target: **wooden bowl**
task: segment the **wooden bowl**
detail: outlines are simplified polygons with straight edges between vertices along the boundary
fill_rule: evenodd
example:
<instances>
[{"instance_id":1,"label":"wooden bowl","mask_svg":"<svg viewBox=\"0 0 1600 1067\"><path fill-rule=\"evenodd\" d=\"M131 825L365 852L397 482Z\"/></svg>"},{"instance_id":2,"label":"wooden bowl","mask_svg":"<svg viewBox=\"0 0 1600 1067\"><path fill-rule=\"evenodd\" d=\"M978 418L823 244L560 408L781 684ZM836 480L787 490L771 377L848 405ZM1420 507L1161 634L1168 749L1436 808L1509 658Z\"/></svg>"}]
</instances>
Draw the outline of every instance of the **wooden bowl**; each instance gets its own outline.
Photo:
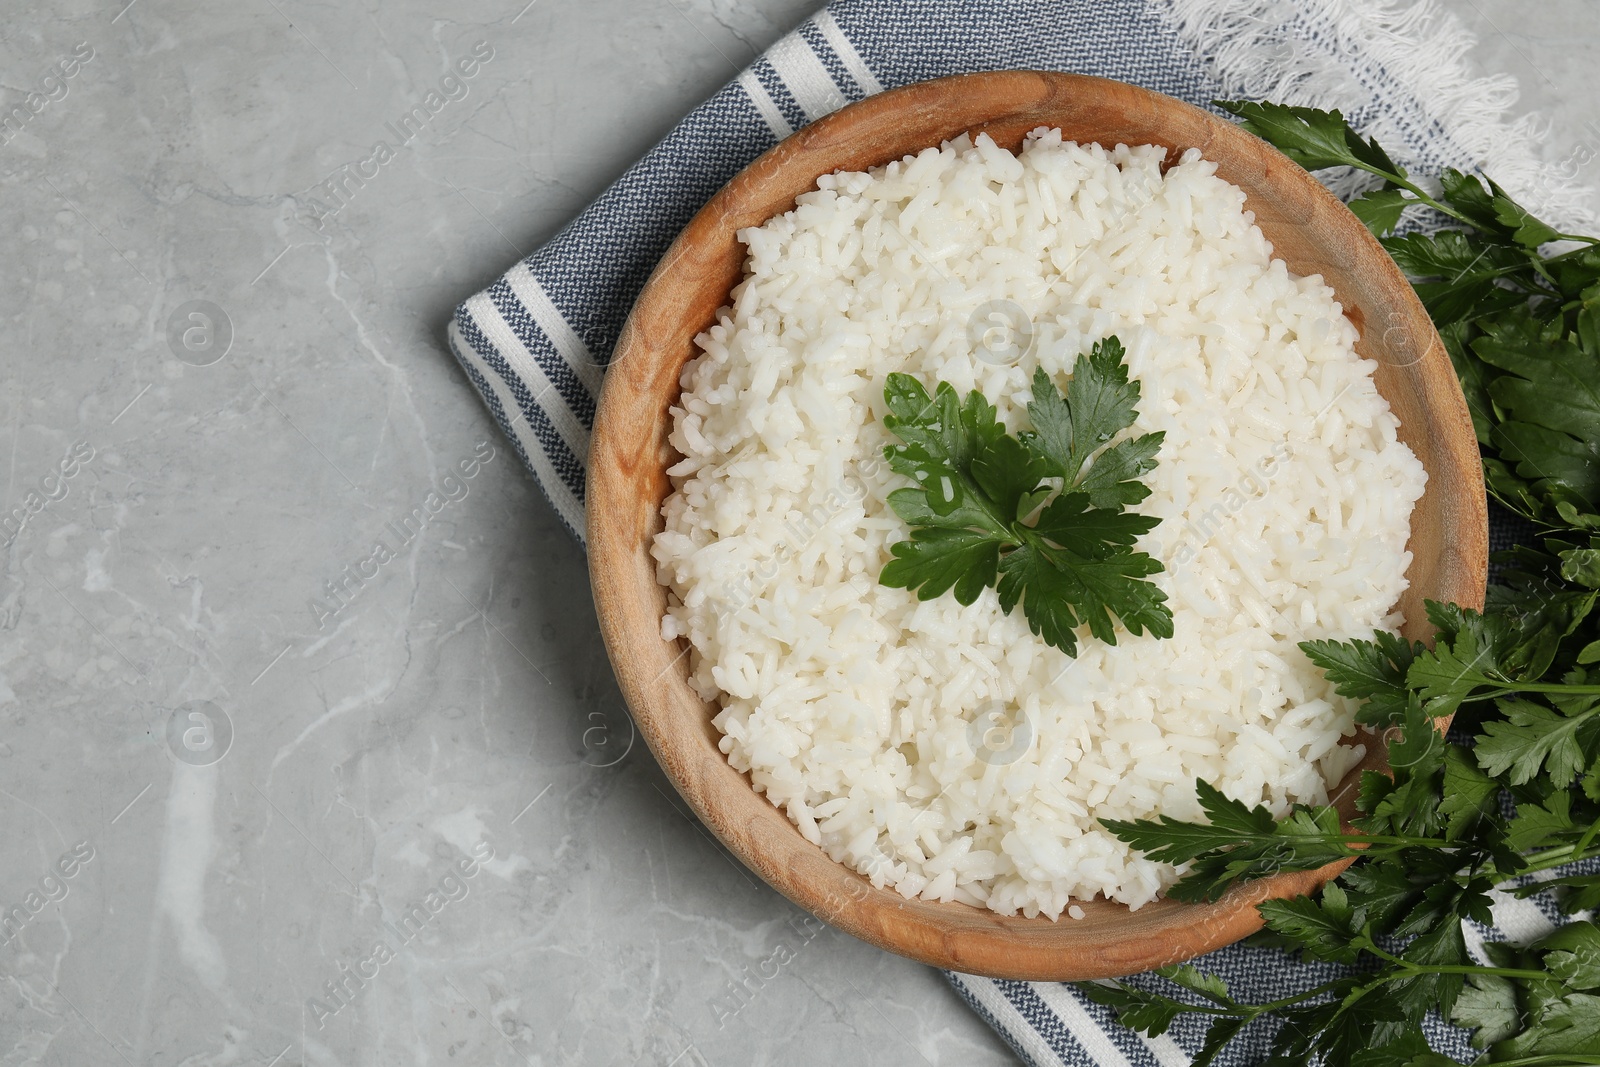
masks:
<instances>
[{"instance_id":1,"label":"wooden bowl","mask_svg":"<svg viewBox=\"0 0 1600 1067\"><path fill-rule=\"evenodd\" d=\"M745 253L734 234L785 211L826 172L865 170L967 132L986 132L1000 145L1015 151L1028 131L1046 125L1079 142L1166 145L1171 153L1195 146L1246 194L1258 224L1293 273L1324 276L1362 336L1357 351L1381 364L1374 381L1400 420L1400 434L1430 475L1411 522L1409 588L1401 600L1407 637L1428 639L1424 597L1481 607L1486 570L1486 505L1477 449L1464 397L1430 319L1395 264L1350 211L1296 164L1226 120L1158 93L1114 81L1057 73L1010 71L949 77L881 93L812 123L757 159L704 206L664 255L631 311L605 379L588 458L587 527L591 580L606 646L639 731L683 797L715 835L748 866L797 905L873 945L944 968L1010 979L1065 980L1125 975L1189 958L1234 942L1262 926L1254 905L1265 898L1303 894L1333 877L1347 864L1272 876L1203 906L1160 900L1135 910L1100 900L1085 902L1082 920L1007 917L963 904L910 901L871 884L811 844L719 751L714 712L687 684L687 641L662 641L659 626L667 601L648 551L670 486L664 470L679 457L668 443L670 406L679 394L679 371L742 275ZM1336 791L1348 819L1360 770L1386 766L1382 743L1369 738L1369 757Z\"/></svg>"}]
</instances>

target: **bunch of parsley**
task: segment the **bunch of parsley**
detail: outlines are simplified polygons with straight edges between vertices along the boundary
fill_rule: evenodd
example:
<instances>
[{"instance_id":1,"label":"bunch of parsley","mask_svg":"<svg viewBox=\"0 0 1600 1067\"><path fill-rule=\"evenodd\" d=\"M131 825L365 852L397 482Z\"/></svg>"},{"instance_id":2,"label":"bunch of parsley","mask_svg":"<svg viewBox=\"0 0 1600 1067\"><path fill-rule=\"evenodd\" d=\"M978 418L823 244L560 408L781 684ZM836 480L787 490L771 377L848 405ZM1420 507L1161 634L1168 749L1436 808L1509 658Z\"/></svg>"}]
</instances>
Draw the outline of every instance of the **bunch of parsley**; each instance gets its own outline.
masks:
<instances>
[{"instance_id":1,"label":"bunch of parsley","mask_svg":"<svg viewBox=\"0 0 1600 1067\"><path fill-rule=\"evenodd\" d=\"M996 587L1001 608L1009 614L1019 603L1032 632L1070 656L1076 653L1075 627L1086 624L1094 637L1114 645L1116 618L1132 633L1171 637L1174 623L1163 592L1147 577L1162 570L1160 562L1131 546L1160 520L1127 511L1151 492L1139 479L1154 467L1163 432L1116 439L1134 422L1141 385L1130 379L1121 342L1114 336L1095 343L1088 355L1078 355L1066 394L1059 393L1044 369L1035 370L1028 412L1033 429L1012 436L998 420L996 409L975 389L962 402L948 382L939 382L932 397L917 379L901 373L888 375L885 426L904 443L884 449L891 467L914 483L888 495L891 508L911 526L911 537L890 546L893 558L881 571L880 583L913 591L926 601L953 589L959 603L970 606L985 587Z\"/></svg>"},{"instance_id":2,"label":"bunch of parsley","mask_svg":"<svg viewBox=\"0 0 1600 1067\"><path fill-rule=\"evenodd\" d=\"M1429 1048L1421 1023L1431 1009L1469 1030L1481 1060L1509 1067L1600 1064L1600 926L1575 920L1531 947L1485 944L1486 965L1469 955L1461 922L1490 923L1490 888L1509 885L1520 895L1551 889L1568 914L1600 907L1600 874L1578 861L1600 858L1600 430L1600 239L1560 233L1519 206L1494 182L1447 170L1435 190L1412 178L1377 145L1352 131L1338 113L1264 103L1218 103L1307 169L1353 166L1382 182L1351 205L1408 274L1441 331L1470 405L1491 496L1535 526L1533 541L1499 557L1502 570L1481 613L1446 604L1428 604L1437 633L1433 649L1379 632L1371 641L1308 641L1301 646L1344 695L1361 700L1359 722L1389 734L1392 774L1364 774L1352 826L1329 807L1298 807L1281 822L1197 782L1207 826L1171 820L1107 821L1105 827L1155 860L1189 866L1170 894L1186 901L1213 900L1236 884L1284 870L1310 870L1353 857L1356 862L1317 895L1262 903L1267 940L1349 969L1323 985L1267 1003L1240 1002L1221 979L1188 965L1164 969L1165 993L1118 983L1081 985L1133 1028L1159 1035L1183 1014L1212 1018L1198 1064L1208 1064L1255 1019L1275 1019L1271 1063L1439 1067L1455 1062ZM1439 213L1449 227L1434 234L1390 235L1412 207ZM1453 713L1456 731L1446 739L1436 721ZM1554 241L1577 247L1544 254Z\"/></svg>"}]
</instances>

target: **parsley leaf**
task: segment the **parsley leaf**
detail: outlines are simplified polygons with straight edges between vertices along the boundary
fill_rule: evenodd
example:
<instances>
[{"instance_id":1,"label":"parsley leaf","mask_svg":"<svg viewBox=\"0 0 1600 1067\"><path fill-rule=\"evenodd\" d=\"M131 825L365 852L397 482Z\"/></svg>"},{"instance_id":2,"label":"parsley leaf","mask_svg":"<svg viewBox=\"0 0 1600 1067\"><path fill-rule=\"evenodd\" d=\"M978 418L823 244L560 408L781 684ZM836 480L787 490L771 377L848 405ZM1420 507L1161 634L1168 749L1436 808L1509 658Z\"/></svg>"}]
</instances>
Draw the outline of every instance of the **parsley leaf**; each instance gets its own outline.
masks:
<instances>
[{"instance_id":1,"label":"parsley leaf","mask_svg":"<svg viewBox=\"0 0 1600 1067\"><path fill-rule=\"evenodd\" d=\"M1543 1005L1529 1028L1516 1037L1502 1042L1496 1046L1496 1058L1519 1059L1546 1056L1582 1056L1586 1059L1564 1059L1569 1063L1588 1062L1589 1057L1600 1056L1600 996L1575 993Z\"/></svg>"},{"instance_id":2,"label":"parsley leaf","mask_svg":"<svg viewBox=\"0 0 1600 1067\"><path fill-rule=\"evenodd\" d=\"M1179 1016L1192 1010L1190 1005L1172 998L1146 992L1120 983L1094 982L1080 984L1079 989L1092 1000L1117 1011L1119 1019L1125 1026L1156 1037L1163 1034Z\"/></svg>"},{"instance_id":3,"label":"parsley leaf","mask_svg":"<svg viewBox=\"0 0 1600 1067\"><path fill-rule=\"evenodd\" d=\"M1360 920L1346 893L1335 883L1328 886L1319 901L1306 897L1264 901L1259 909L1269 928L1297 942L1314 958L1329 962L1354 963L1359 954Z\"/></svg>"},{"instance_id":4,"label":"parsley leaf","mask_svg":"<svg viewBox=\"0 0 1600 1067\"><path fill-rule=\"evenodd\" d=\"M1519 249L1501 246L1482 247L1466 238L1460 231L1446 230L1434 235L1413 234L1382 238L1381 242L1404 271L1418 279L1414 287L1436 324L1445 325L1492 310L1505 310L1526 299L1525 294L1499 285L1500 281L1528 268L1526 255Z\"/></svg>"},{"instance_id":5,"label":"parsley leaf","mask_svg":"<svg viewBox=\"0 0 1600 1067\"><path fill-rule=\"evenodd\" d=\"M1446 751L1441 799L1437 810L1446 820L1445 838L1454 841L1465 837L1498 802L1500 787L1499 783L1479 768L1468 750L1456 745L1449 745Z\"/></svg>"},{"instance_id":6,"label":"parsley leaf","mask_svg":"<svg viewBox=\"0 0 1600 1067\"><path fill-rule=\"evenodd\" d=\"M1133 422L1142 387L1130 379L1121 342L1114 335L1094 345L1088 355L1079 355L1065 396L1057 394L1047 373L1037 368L1032 382L1034 400L1027 405L1034 431L1020 435L1023 444L1049 464L1048 474L1065 478L1068 486L1088 493L1092 507L1101 508L1136 505L1148 496L1149 488L1136 480L1155 466L1155 457L1165 433L1153 433L1116 443L1095 457L1095 451ZM1092 456L1094 466L1084 472Z\"/></svg>"},{"instance_id":7,"label":"parsley leaf","mask_svg":"<svg viewBox=\"0 0 1600 1067\"><path fill-rule=\"evenodd\" d=\"M1392 725L1403 717L1406 704L1407 673L1416 657L1426 649L1421 642L1410 643L1398 635L1377 631L1372 641L1351 641L1317 640L1301 642L1300 647L1315 665L1323 669L1328 680L1335 683L1339 695L1366 700L1357 717L1357 721L1366 725L1383 726Z\"/></svg>"},{"instance_id":8,"label":"parsley leaf","mask_svg":"<svg viewBox=\"0 0 1600 1067\"><path fill-rule=\"evenodd\" d=\"M1372 173L1404 177L1405 173L1374 140L1362 138L1347 125L1340 112L1262 102L1218 100L1215 105L1238 117L1243 128L1270 142L1292 160L1308 170L1340 166L1352 166Z\"/></svg>"},{"instance_id":9,"label":"parsley leaf","mask_svg":"<svg viewBox=\"0 0 1600 1067\"><path fill-rule=\"evenodd\" d=\"M1584 347L1574 340L1552 339L1531 330L1531 313L1523 310L1494 325L1472 343L1472 352L1484 363L1502 373L1487 384L1490 398L1507 416L1492 429L1491 439L1502 455L1540 496L1567 493L1590 506L1600 501L1600 349Z\"/></svg>"},{"instance_id":10,"label":"parsley leaf","mask_svg":"<svg viewBox=\"0 0 1600 1067\"><path fill-rule=\"evenodd\" d=\"M1503 689L1514 684L1519 667L1515 653L1519 646L1517 630L1512 620L1502 615L1485 615L1453 605L1429 604L1430 617L1440 629L1433 649L1418 654L1407 671L1407 685L1416 690L1427 700L1430 713L1436 716L1449 715L1477 691L1486 687Z\"/></svg>"},{"instance_id":11,"label":"parsley leaf","mask_svg":"<svg viewBox=\"0 0 1600 1067\"><path fill-rule=\"evenodd\" d=\"M1376 236L1386 234L1397 225L1405 209L1418 201L1400 188L1382 188L1350 201L1348 206Z\"/></svg>"},{"instance_id":12,"label":"parsley leaf","mask_svg":"<svg viewBox=\"0 0 1600 1067\"><path fill-rule=\"evenodd\" d=\"M1600 928L1590 921L1578 921L1560 928L1540 941L1535 948L1545 954L1543 963L1553 976L1577 989L1588 990L1600 988Z\"/></svg>"},{"instance_id":13,"label":"parsley leaf","mask_svg":"<svg viewBox=\"0 0 1600 1067\"><path fill-rule=\"evenodd\" d=\"M1471 1042L1473 1047L1483 1049L1517 1034L1523 1027L1515 983L1499 975L1480 975L1469 976L1466 986L1458 997L1450 1019L1461 1027L1476 1030Z\"/></svg>"},{"instance_id":14,"label":"parsley leaf","mask_svg":"<svg viewBox=\"0 0 1600 1067\"><path fill-rule=\"evenodd\" d=\"M1266 807L1248 807L1200 779L1196 781L1197 798L1209 824L1188 823L1162 814L1153 820L1101 820L1102 826L1155 861L1174 864L1191 863L1189 871L1167 891L1172 898L1187 901L1214 900L1236 881L1256 879L1287 870L1313 870L1355 853L1343 840L1339 817L1335 809L1298 806L1280 823Z\"/></svg>"},{"instance_id":15,"label":"parsley leaf","mask_svg":"<svg viewBox=\"0 0 1600 1067\"><path fill-rule=\"evenodd\" d=\"M1086 626L1095 638L1115 645L1117 622L1134 635L1172 636L1172 615L1163 592L1147 578L1163 569L1157 560L1131 546L1160 520L1122 510L1150 493L1139 479L1154 466L1162 433L1113 440L1133 423L1141 387L1129 377L1120 340L1110 336L1079 357L1064 396L1045 371L1036 369L1029 411L1034 429L1017 435L1007 434L992 405L975 390L962 401L948 383L938 382L933 394L908 374L890 374L885 387L885 426L903 443L885 448L890 467L915 483L889 494L890 507L912 528L910 538L894 544L879 581L886 586L911 589L924 601L953 590L959 604L972 604L985 588L995 587L1002 610L1009 614L1020 604L1031 631L1070 656L1077 652L1077 627Z\"/></svg>"},{"instance_id":16,"label":"parsley leaf","mask_svg":"<svg viewBox=\"0 0 1600 1067\"><path fill-rule=\"evenodd\" d=\"M1506 720L1486 723L1476 749L1479 764L1490 776L1505 776L1512 786L1522 784L1543 772L1556 782L1571 782L1600 751L1600 698L1586 696L1559 701L1559 711L1521 697L1496 701Z\"/></svg>"},{"instance_id":17,"label":"parsley leaf","mask_svg":"<svg viewBox=\"0 0 1600 1067\"><path fill-rule=\"evenodd\" d=\"M1438 829L1441 821L1439 807L1439 779L1445 767L1448 745L1419 699L1414 695L1408 700L1402 726L1388 745L1390 776L1368 771L1363 777L1358 805L1366 816L1357 825L1365 832L1373 834L1431 834Z\"/></svg>"}]
</instances>

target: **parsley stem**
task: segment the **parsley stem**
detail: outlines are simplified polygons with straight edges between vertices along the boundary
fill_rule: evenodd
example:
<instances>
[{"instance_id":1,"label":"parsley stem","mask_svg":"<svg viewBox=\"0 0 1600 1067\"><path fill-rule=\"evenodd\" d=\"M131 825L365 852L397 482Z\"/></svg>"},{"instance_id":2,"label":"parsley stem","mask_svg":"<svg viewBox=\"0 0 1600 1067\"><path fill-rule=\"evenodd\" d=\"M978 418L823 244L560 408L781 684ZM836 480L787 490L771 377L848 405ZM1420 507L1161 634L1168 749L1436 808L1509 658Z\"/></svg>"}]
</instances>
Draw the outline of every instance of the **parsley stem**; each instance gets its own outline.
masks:
<instances>
[{"instance_id":1,"label":"parsley stem","mask_svg":"<svg viewBox=\"0 0 1600 1067\"><path fill-rule=\"evenodd\" d=\"M1341 983L1344 979L1336 979L1322 984L1302 993L1265 1004L1252 1006L1255 1009L1252 1016L1292 1005L1315 997L1332 990Z\"/></svg>"},{"instance_id":2,"label":"parsley stem","mask_svg":"<svg viewBox=\"0 0 1600 1067\"><path fill-rule=\"evenodd\" d=\"M1581 854L1585 852L1600 832L1600 818L1597 818L1584 833L1573 847L1576 853Z\"/></svg>"},{"instance_id":3,"label":"parsley stem","mask_svg":"<svg viewBox=\"0 0 1600 1067\"><path fill-rule=\"evenodd\" d=\"M1020 524L998 512L987 494L967 468L958 472L966 500L974 502L990 521L990 532L1004 539L1012 546L1022 544L1022 537L1017 530Z\"/></svg>"},{"instance_id":4,"label":"parsley stem","mask_svg":"<svg viewBox=\"0 0 1600 1067\"><path fill-rule=\"evenodd\" d=\"M1497 885L1513 878L1521 877L1595 857L1589 851L1595 837L1600 835L1600 820L1596 820L1576 844L1557 846L1525 854L1529 863L1508 872L1493 867L1480 872Z\"/></svg>"},{"instance_id":5,"label":"parsley stem","mask_svg":"<svg viewBox=\"0 0 1600 1067\"><path fill-rule=\"evenodd\" d=\"M1452 843L1440 838L1420 837L1401 835L1378 835L1352 834L1350 835L1340 835L1334 839L1344 844L1373 844L1423 848L1440 848L1449 847ZM1323 840L1324 838L1308 838L1312 840Z\"/></svg>"},{"instance_id":6,"label":"parsley stem","mask_svg":"<svg viewBox=\"0 0 1600 1067\"><path fill-rule=\"evenodd\" d=\"M1185 1012L1196 1012L1221 1017L1242 1018L1248 1021L1257 1017L1328 993L1346 980L1341 978L1329 981L1298 994L1277 1000L1259 1004L1248 1004L1235 1001L1230 1005L1184 1003Z\"/></svg>"},{"instance_id":7,"label":"parsley stem","mask_svg":"<svg viewBox=\"0 0 1600 1067\"><path fill-rule=\"evenodd\" d=\"M1324 835L1277 833L1274 838L1290 842L1309 842L1314 844L1326 842L1336 843L1347 846L1347 854L1371 859L1375 852L1371 846L1389 846L1399 848L1416 848L1439 849L1452 847L1454 843L1441 838L1411 836L1407 835L1387 835L1356 833L1352 834ZM1369 846L1362 848L1349 848L1356 845Z\"/></svg>"},{"instance_id":8,"label":"parsley stem","mask_svg":"<svg viewBox=\"0 0 1600 1067\"><path fill-rule=\"evenodd\" d=\"M1600 695L1600 685L1581 685L1562 683L1518 683L1508 684L1485 678L1479 685L1496 685L1495 689L1462 697L1458 703L1464 704L1495 700L1505 696L1526 693L1558 695ZM1575 721L1587 718L1600 710L1600 704L1589 710L1571 718Z\"/></svg>"},{"instance_id":9,"label":"parsley stem","mask_svg":"<svg viewBox=\"0 0 1600 1067\"><path fill-rule=\"evenodd\" d=\"M1383 977L1384 982L1404 978L1416 973L1473 975L1486 975L1529 980L1543 980L1549 977L1548 972L1539 970L1508 968L1474 965L1447 965L1421 964L1389 953L1369 941L1362 946L1367 952L1402 967L1403 972Z\"/></svg>"},{"instance_id":10,"label":"parsley stem","mask_svg":"<svg viewBox=\"0 0 1600 1067\"><path fill-rule=\"evenodd\" d=\"M1581 685L1562 683L1523 683L1519 682L1512 685L1474 699L1495 698L1505 695L1524 692L1564 695L1593 695L1600 694L1600 685Z\"/></svg>"},{"instance_id":11,"label":"parsley stem","mask_svg":"<svg viewBox=\"0 0 1600 1067\"><path fill-rule=\"evenodd\" d=\"M1474 965L1419 965L1395 958L1409 970L1417 973L1495 976L1527 980L1544 980L1550 977L1549 972L1530 969L1502 968Z\"/></svg>"},{"instance_id":12,"label":"parsley stem","mask_svg":"<svg viewBox=\"0 0 1600 1067\"><path fill-rule=\"evenodd\" d=\"M1585 858L1576 844L1559 846L1537 852L1530 855L1531 862L1513 875L1502 875L1497 871L1496 881L1504 880L1504 878L1543 871Z\"/></svg>"},{"instance_id":13,"label":"parsley stem","mask_svg":"<svg viewBox=\"0 0 1600 1067\"><path fill-rule=\"evenodd\" d=\"M1560 263L1587 253L1591 250L1587 248L1579 248L1548 257L1543 260L1546 266L1553 263ZM1557 240L1567 240L1584 241L1592 243L1600 239L1575 235L1568 235L1564 234L1558 236Z\"/></svg>"},{"instance_id":14,"label":"parsley stem","mask_svg":"<svg viewBox=\"0 0 1600 1067\"><path fill-rule=\"evenodd\" d=\"M1415 183L1404 177L1383 171L1370 165L1357 161L1352 164L1357 168L1384 179L1408 191L1422 203L1459 222L1476 229L1476 224L1466 216L1436 199Z\"/></svg>"},{"instance_id":15,"label":"parsley stem","mask_svg":"<svg viewBox=\"0 0 1600 1067\"><path fill-rule=\"evenodd\" d=\"M1595 1065L1600 1065L1600 1057L1576 1054L1547 1054L1497 1061L1494 1067L1536 1067L1536 1065Z\"/></svg>"},{"instance_id":16,"label":"parsley stem","mask_svg":"<svg viewBox=\"0 0 1600 1067\"><path fill-rule=\"evenodd\" d=\"M1387 172L1355 160L1352 165L1404 189L1414 195L1418 201L1443 214L1476 230L1480 229L1479 224L1465 215L1435 198L1408 178ZM1576 234L1558 233L1553 240L1578 242L1590 245L1600 244L1600 238ZM1586 250L1577 249L1543 260L1546 264ZM1517 269L1525 269L1521 264Z\"/></svg>"}]
</instances>

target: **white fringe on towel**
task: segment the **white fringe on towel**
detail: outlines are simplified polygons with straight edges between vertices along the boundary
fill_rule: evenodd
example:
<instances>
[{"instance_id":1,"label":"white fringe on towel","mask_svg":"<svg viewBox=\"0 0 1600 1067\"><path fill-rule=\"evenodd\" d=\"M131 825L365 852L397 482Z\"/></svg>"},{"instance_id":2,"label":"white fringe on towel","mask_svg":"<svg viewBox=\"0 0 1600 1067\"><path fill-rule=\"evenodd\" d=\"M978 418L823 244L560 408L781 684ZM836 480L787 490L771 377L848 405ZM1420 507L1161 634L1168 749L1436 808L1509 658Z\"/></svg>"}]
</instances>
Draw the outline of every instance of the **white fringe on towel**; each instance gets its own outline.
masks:
<instances>
[{"instance_id":1,"label":"white fringe on towel","mask_svg":"<svg viewBox=\"0 0 1600 1067\"><path fill-rule=\"evenodd\" d=\"M1227 98L1269 99L1281 103L1340 109L1356 128L1377 139L1403 164L1429 176L1445 166L1489 175L1529 209L1567 232L1592 230L1596 220L1593 190L1577 180L1580 157L1550 163L1539 148L1549 135L1549 124L1538 116L1509 117L1518 95L1517 79L1509 75L1474 76L1465 58L1476 39L1458 20L1429 0L1151 0L1148 5L1212 65ZM1326 176L1331 189L1347 197L1369 184L1364 175L1345 172Z\"/></svg>"}]
</instances>

